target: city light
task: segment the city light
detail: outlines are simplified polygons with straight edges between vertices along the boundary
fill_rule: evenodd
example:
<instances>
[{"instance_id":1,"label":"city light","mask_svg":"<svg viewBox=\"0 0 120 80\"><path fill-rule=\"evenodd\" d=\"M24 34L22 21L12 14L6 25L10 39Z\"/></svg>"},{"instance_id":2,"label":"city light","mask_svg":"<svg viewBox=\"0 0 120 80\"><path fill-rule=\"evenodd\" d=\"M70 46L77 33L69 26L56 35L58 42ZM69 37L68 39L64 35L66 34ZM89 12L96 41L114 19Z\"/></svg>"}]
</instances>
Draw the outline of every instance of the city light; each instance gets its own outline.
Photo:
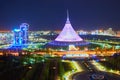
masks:
<instances>
[{"instance_id":1,"label":"city light","mask_svg":"<svg viewBox=\"0 0 120 80\"><path fill-rule=\"evenodd\" d=\"M43 29L35 31L33 27L34 22L32 19L31 27L29 27L29 24L25 23L21 24L18 29L14 29L11 31L6 31L0 32L0 78L3 80L17 80L15 79L24 80L75 80L92 80L96 78L97 79L101 78L101 79L105 78L107 80L116 80L114 79L120 80L120 68L119 70L120 64L119 66L120 58L120 31L114 31L114 28L102 29L103 28L86 31L88 30L81 30L77 29L77 31L75 31L70 22L68 10L67 11L67 17L66 22L62 30L53 30L55 29L50 30L46 30L44 31ZM77 27L81 27L83 26L79 26Z\"/></svg>"},{"instance_id":2,"label":"city light","mask_svg":"<svg viewBox=\"0 0 120 80\"><path fill-rule=\"evenodd\" d=\"M69 61L68 61L71 65L73 68L72 70L67 72L63 75L63 79L66 80L72 80L72 76L77 73L80 72L84 71L83 70L78 64L76 61L71 61L73 62Z\"/></svg>"},{"instance_id":3,"label":"city light","mask_svg":"<svg viewBox=\"0 0 120 80\"><path fill-rule=\"evenodd\" d=\"M100 62L92 61L92 63L98 70L106 72L113 73L119 75L120 75L120 71L118 70L108 69L104 66L99 63Z\"/></svg>"}]
</instances>

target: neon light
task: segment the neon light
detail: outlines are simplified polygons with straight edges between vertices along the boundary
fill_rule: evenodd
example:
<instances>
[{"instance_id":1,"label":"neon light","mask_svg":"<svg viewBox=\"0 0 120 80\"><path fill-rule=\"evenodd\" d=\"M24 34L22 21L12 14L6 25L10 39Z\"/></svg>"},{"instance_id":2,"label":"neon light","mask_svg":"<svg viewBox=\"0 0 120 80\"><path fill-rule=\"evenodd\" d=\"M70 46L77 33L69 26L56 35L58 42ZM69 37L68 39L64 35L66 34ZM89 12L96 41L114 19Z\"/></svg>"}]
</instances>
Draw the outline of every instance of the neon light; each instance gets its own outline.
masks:
<instances>
[{"instance_id":1,"label":"neon light","mask_svg":"<svg viewBox=\"0 0 120 80\"><path fill-rule=\"evenodd\" d=\"M15 32L19 32L21 30L19 29L14 29Z\"/></svg>"},{"instance_id":2,"label":"neon light","mask_svg":"<svg viewBox=\"0 0 120 80\"><path fill-rule=\"evenodd\" d=\"M29 25L27 23L23 23L20 25L20 29L14 29L13 33L14 31L14 42L13 40L14 47L16 44L16 46L20 45L19 46L23 44L26 44L28 41L28 31Z\"/></svg>"}]
</instances>

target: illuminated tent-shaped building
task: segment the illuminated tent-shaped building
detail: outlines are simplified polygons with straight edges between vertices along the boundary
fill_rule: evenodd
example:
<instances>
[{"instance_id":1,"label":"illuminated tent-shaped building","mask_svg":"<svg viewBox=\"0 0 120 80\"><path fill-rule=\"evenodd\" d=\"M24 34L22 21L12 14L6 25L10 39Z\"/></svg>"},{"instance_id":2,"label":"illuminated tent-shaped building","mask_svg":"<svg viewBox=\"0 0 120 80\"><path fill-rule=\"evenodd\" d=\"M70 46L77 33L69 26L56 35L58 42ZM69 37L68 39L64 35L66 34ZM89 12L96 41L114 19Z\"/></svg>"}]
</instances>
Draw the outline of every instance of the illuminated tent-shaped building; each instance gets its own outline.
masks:
<instances>
[{"instance_id":1,"label":"illuminated tent-shaped building","mask_svg":"<svg viewBox=\"0 0 120 80\"><path fill-rule=\"evenodd\" d=\"M60 46L58 47L63 46L67 46L71 45L80 46L84 46L89 44L89 43L85 41L76 33L71 24L69 18L69 14L67 10L67 19L64 27L60 34L59 34L55 40L48 43L47 45L50 47L50 46L55 47Z\"/></svg>"}]
</instances>

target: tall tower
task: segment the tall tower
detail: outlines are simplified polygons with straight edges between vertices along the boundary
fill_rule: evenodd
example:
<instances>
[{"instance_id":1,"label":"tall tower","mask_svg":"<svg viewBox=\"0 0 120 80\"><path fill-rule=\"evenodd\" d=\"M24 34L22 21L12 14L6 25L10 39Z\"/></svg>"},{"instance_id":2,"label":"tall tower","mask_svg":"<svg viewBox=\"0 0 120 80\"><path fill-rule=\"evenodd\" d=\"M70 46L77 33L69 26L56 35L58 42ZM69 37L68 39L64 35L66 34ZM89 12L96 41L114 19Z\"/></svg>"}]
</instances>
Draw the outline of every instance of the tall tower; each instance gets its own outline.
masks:
<instances>
[{"instance_id":1,"label":"tall tower","mask_svg":"<svg viewBox=\"0 0 120 80\"><path fill-rule=\"evenodd\" d=\"M76 33L71 24L69 18L69 13L67 9L67 19L65 25L63 29L56 39L55 40L55 41L68 42L76 42L83 41L83 39Z\"/></svg>"},{"instance_id":2,"label":"tall tower","mask_svg":"<svg viewBox=\"0 0 120 80\"><path fill-rule=\"evenodd\" d=\"M72 45L82 47L88 45L89 43L85 41L77 34L73 28L69 19L69 13L67 10L67 17L66 22L63 29L62 30L55 40L52 41L47 44L46 47L54 47L52 48L61 47L59 48L64 47L68 47Z\"/></svg>"}]
</instances>

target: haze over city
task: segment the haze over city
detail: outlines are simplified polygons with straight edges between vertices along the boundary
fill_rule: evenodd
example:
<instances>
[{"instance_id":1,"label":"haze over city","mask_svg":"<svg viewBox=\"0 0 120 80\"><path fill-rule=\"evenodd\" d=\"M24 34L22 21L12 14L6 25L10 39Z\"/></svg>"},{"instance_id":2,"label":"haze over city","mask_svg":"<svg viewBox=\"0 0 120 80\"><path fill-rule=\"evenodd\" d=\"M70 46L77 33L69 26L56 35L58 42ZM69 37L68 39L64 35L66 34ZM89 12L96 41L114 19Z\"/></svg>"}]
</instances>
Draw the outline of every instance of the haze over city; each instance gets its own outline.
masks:
<instances>
[{"instance_id":1,"label":"haze over city","mask_svg":"<svg viewBox=\"0 0 120 80\"><path fill-rule=\"evenodd\" d=\"M0 30L11 30L19 27L19 24L25 22L30 24L30 30L61 30L63 27L66 20L66 12L67 8L69 10L70 18L71 22L74 27L75 31L77 29L91 30L96 29L106 29L110 27L114 29L112 30L119 30L120 24L120 2L119 0L51 0L14 0L10 1L0 0Z\"/></svg>"}]
</instances>

